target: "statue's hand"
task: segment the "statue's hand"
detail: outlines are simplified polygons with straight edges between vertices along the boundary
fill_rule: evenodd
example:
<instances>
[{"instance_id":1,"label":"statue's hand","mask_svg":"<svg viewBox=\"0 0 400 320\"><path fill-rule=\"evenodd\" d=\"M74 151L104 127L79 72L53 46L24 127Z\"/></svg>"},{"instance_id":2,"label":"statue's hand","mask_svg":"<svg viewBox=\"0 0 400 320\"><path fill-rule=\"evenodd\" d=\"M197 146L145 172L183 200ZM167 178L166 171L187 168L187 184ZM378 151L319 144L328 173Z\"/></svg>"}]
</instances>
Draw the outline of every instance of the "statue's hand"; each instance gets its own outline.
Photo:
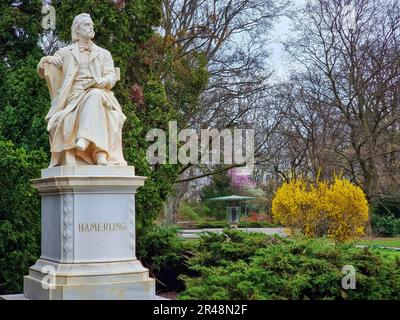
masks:
<instances>
[{"instance_id":1,"label":"statue's hand","mask_svg":"<svg viewBox=\"0 0 400 320\"><path fill-rule=\"evenodd\" d=\"M42 57L41 63L42 67L44 63L49 63L54 65L59 68L61 67L63 62L61 58L56 56L47 56L43 58Z\"/></svg>"}]
</instances>

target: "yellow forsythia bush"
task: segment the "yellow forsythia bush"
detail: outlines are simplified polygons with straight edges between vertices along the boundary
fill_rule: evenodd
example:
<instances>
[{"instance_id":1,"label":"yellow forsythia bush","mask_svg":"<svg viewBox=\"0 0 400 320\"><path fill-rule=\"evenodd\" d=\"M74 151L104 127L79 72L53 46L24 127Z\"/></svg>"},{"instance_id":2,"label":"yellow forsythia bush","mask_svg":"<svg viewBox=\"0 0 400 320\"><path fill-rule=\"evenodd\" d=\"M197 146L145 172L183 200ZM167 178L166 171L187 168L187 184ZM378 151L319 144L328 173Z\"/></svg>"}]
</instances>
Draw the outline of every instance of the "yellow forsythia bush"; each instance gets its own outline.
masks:
<instances>
[{"instance_id":1,"label":"yellow forsythia bush","mask_svg":"<svg viewBox=\"0 0 400 320\"><path fill-rule=\"evenodd\" d=\"M314 184L308 183L303 179L292 180L282 185L277 191L272 203L272 213L275 221L291 228L302 230L307 237L317 237L325 234L332 238L338 242L358 237L364 233L364 228L368 219L368 203L365 195L361 188L352 184L347 180L335 176L333 183L326 181L318 181Z\"/></svg>"}]
</instances>

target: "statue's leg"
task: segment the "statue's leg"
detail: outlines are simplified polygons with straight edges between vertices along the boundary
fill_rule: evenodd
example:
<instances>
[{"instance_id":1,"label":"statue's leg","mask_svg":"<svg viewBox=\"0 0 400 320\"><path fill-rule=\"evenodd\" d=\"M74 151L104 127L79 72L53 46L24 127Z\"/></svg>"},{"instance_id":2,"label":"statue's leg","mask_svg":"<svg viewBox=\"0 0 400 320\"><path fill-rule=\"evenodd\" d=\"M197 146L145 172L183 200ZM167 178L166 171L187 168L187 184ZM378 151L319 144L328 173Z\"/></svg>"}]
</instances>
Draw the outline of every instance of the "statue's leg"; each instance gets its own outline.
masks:
<instances>
[{"instance_id":1,"label":"statue's leg","mask_svg":"<svg viewBox=\"0 0 400 320\"><path fill-rule=\"evenodd\" d=\"M102 151L108 154L109 150L109 132L106 108L104 107L103 94L100 89L93 89L88 92L79 112L79 122L77 128L76 138L79 142L85 139L95 147L96 152Z\"/></svg>"},{"instance_id":2,"label":"statue's leg","mask_svg":"<svg viewBox=\"0 0 400 320\"><path fill-rule=\"evenodd\" d=\"M68 149L70 150L65 150L65 165L68 166L75 166L76 164L75 154L75 150L73 149Z\"/></svg>"}]
</instances>

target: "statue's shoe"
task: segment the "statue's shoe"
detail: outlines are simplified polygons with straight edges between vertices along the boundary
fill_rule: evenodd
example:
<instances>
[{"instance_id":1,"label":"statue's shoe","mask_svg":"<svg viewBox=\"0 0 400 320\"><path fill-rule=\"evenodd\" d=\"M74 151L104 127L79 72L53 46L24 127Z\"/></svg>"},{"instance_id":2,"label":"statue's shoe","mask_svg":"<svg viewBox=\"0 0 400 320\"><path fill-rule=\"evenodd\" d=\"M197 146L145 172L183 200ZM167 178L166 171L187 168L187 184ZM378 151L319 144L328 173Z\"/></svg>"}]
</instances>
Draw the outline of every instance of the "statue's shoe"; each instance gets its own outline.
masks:
<instances>
[{"instance_id":1,"label":"statue's shoe","mask_svg":"<svg viewBox=\"0 0 400 320\"><path fill-rule=\"evenodd\" d=\"M106 157L106 153L104 152L97 152L95 158L96 156L96 163L99 165L107 165L108 163Z\"/></svg>"}]
</instances>

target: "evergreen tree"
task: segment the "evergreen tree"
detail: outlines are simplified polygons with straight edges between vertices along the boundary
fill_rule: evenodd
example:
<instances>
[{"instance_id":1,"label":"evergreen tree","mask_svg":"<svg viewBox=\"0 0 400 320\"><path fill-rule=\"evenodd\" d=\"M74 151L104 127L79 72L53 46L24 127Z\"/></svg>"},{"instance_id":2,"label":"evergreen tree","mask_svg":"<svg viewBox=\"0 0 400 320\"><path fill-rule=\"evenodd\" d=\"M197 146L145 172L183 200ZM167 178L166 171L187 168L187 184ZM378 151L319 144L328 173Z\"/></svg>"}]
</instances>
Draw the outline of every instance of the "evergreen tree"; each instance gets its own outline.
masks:
<instances>
[{"instance_id":1,"label":"evergreen tree","mask_svg":"<svg viewBox=\"0 0 400 320\"><path fill-rule=\"evenodd\" d=\"M0 1L0 158L0 293L14 293L22 291L22 278L40 254L40 199L38 194L31 185L30 179L40 177L40 169L45 167L48 162L47 152L42 151L48 149L48 141L45 124L43 119L47 111L49 103L47 89L44 83L37 77L36 66L42 52L37 44L39 33L41 29L41 16L42 0L32 1Z\"/></svg>"}]
</instances>

